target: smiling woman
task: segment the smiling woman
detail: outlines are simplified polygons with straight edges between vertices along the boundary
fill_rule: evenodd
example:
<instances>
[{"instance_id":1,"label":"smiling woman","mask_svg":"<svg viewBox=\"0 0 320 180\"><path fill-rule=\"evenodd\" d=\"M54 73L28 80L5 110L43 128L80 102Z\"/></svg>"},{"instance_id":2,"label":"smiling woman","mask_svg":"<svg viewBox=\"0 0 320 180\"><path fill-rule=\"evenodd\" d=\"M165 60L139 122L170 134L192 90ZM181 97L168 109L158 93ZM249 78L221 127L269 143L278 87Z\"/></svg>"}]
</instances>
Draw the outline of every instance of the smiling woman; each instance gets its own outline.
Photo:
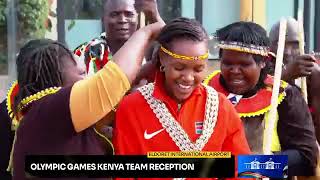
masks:
<instances>
[{"instance_id":1,"label":"smiling woman","mask_svg":"<svg viewBox=\"0 0 320 180\"><path fill-rule=\"evenodd\" d=\"M146 155L149 151L229 151L233 154L246 154L250 153L239 118L231 103L223 96L210 87L203 86L201 83L204 77L208 55L208 38L207 34L199 22L185 18L177 18L166 25L161 31L157 40L161 45L158 53L160 60L158 66L159 70L156 74L155 82L144 86L137 91L124 98L117 109L115 126L113 140L115 148L116 154ZM134 145L127 142L135 142Z\"/></svg>"},{"instance_id":2,"label":"smiling woman","mask_svg":"<svg viewBox=\"0 0 320 180\"><path fill-rule=\"evenodd\" d=\"M165 84L165 88L168 93L179 103L183 103L191 94L194 90L202 81L205 75L206 63L206 59L198 60L187 60L179 59L175 58L167 53L166 54L162 47L162 51L160 54L161 70L165 72L164 74L166 79ZM198 57L202 55L207 55L207 44L206 40L199 42L195 42L192 40L187 40L181 39L179 40L174 40L172 43L172 47L171 49L179 54L184 54L190 57Z\"/></svg>"},{"instance_id":3,"label":"smiling woman","mask_svg":"<svg viewBox=\"0 0 320 180\"><path fill-rule=\"evenodd\" d=\"M268 122L273 83L273 77L267 75L267 70L265 64L268 57L268 50L269 42L265 30L257 24L250 22L236 22L218 30L216 34L220 42L221 73L217 72L212 73L204 82L227 96L229 100L233 103L242 120L249 145L252 152L259 154L263 153L264 141L264 136L272 136L272 152L277 154L288 155L289 175L314 175L314 169L316 164L317 146L311 117L307 106L298 89L287 84L282 80L278 101L277 115L276 124L272 134L267 134L264 130Z\"/></svg>"}]
</instances>

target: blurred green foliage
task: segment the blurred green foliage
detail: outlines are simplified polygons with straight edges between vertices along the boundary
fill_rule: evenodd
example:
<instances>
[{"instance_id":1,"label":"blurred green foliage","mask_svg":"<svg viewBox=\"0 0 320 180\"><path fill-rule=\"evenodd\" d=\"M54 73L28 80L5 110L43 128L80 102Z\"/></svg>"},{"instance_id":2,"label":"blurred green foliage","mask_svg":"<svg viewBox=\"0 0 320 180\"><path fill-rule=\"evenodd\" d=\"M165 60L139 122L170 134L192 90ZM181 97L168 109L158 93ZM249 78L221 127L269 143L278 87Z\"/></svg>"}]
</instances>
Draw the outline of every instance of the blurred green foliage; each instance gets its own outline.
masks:
<instances>
[{"instance_id":1,"label":"blurred green foliage","mask_svg":"<svg viewBox=\"0 0 320 180\"><path fill-rule=\"evenodd\" d=\"M65 0L65 9L64 11L66 20L67 19L100 19L102 15L103 8L103 4L104 0Z\"/></svg>"},{"instance_id":2,"label":"blurred green foliage","mask_svg":"<svg viewBox=\"0 0 320 180\"><path fill-rule=\"evenodd\" d=\"M18 0L17 9L17 14L19 25L19 29L22 30L22 34L35 38L39 38L44 37L46 30L45 23L48 18L49 12L49 7L48 0Z\"/></svg>"},{"instance_id":3,"label":"blurred green foliage","mask_svg":"<svg viewBox=\"0 0 320 180\"><path fill-rule=\"evenodd\" d=\"M17 19L17 47L19 48L30 39L40 38L44 37L46 30L47 30L46 25L49 13L49 4L48 0L15 0L15 4ZM1 34L0 43L0 74L4 74L6 72L7 62L7 20L8 22L7 15L8 11L7 6L7 0L0 0L0 30Z\"/></svg>"}]
</instances>

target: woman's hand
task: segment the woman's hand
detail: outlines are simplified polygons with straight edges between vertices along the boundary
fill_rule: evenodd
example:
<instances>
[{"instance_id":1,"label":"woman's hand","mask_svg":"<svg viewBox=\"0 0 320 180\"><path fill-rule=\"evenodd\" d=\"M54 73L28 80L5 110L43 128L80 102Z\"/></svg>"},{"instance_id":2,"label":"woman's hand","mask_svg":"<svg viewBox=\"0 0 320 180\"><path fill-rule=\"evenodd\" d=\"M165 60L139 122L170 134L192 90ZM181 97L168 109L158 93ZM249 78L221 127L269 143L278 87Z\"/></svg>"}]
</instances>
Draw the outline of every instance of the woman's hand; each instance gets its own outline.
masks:
<instances>
[{"instance_id":1,"label":"woman's hand","mask_svg":"<svg viewBox=\"0 0 320 180\"><path fill-rule=\"evenodd\" d=\"M136 0L135 3L135 7L138 13L139 12L144 12L144 13L146 17L147 22L151 23L160 22L158 21L163 21L159 13L157 5L157 0Z\"/></svg>"},{"instance_id":2,"label":"woman's hand","mask_svg":"<svg viewBox=\"0 0 320 180\"><path fill-rule=\"evenodd\" d=\"M132 84L132 83L136 77L139 70L141 66L145 52L150 43L157 37L161 30L164 25L165 25L164 22L157 22L144 27L135 32L130 38L119 50L113 57L114 62L119 66L126 75L127 76L130 83Z\"/></svg>"}]
</instances>

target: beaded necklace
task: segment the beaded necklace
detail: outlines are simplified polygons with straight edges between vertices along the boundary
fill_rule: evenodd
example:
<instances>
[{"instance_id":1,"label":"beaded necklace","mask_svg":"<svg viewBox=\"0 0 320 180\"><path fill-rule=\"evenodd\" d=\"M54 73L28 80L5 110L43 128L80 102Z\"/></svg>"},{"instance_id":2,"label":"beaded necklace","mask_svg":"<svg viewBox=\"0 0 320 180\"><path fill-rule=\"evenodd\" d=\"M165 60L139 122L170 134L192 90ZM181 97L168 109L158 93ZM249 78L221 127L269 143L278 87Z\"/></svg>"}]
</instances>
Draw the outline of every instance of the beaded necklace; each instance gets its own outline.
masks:
<instances>
[{"instance_id":1,"label":"beaded necklace","mask_svg":"<svg viewBox=\"0 0 320 180\"><path fill-rule=\"evenodd\" d=\"M62 87L49 87L51 88L47 88L43 90L42 90L39 92L29 96L23 99L22 100L18 106L18 112L20 112L24 110L27 106L33 102L38 100L48 95L54 94L58 92L61 88Z\"/></svg>"},{"instance_id":2,"label":"beaded necklace","mask_svg":"<svg viewBox=\"0 0 320 180\"><path fill-rule=\"evenodd\" d=\"M23 114L22 112L27 106L33 102L38 100L48 95L54 94L58 92L61 88L62 87L49 87L51 88L47 88L38 92L23 99L22 100L19 104L18 106L18 110L17 119L21 120L23 118ZM13 168L12 160L13 160L14 145L17 137L16 134L17 131L15 131L15 134L13 142L13 146L10 153L10 157L9 164L7 170L12 172ZM19 126L19 122L21 121L18 121L17 127Z\"/></svg>"}]
</instances>

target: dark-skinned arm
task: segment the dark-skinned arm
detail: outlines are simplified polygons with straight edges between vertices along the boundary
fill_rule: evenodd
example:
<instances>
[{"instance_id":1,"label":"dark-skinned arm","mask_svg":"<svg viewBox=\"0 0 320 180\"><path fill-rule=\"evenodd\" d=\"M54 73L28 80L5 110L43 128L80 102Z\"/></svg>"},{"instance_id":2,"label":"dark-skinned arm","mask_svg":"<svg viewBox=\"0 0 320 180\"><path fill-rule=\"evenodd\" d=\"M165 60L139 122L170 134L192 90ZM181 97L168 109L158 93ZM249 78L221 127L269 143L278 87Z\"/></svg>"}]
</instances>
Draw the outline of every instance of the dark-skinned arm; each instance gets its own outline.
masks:
<instances>
[{"instance_id":1,"label":"dark-skinned arm","mask_svg":"<svg viewBox=\"0 0 320 180\"><path fill-rule=\"evenodd\" d=\"M72 122L76 132L80 132L93 125L100 120L115 108L115 107L130 88L130 85L134 80L141 66L146 47L147 47L152 40L156 37L164 25L161 21L147 26L134 33L131 37L119 50L113 57L113 62L109 62L98 72L87 79L79 81L72 87L70 98L70 109Z\"/></svg>"}]
</instances>

